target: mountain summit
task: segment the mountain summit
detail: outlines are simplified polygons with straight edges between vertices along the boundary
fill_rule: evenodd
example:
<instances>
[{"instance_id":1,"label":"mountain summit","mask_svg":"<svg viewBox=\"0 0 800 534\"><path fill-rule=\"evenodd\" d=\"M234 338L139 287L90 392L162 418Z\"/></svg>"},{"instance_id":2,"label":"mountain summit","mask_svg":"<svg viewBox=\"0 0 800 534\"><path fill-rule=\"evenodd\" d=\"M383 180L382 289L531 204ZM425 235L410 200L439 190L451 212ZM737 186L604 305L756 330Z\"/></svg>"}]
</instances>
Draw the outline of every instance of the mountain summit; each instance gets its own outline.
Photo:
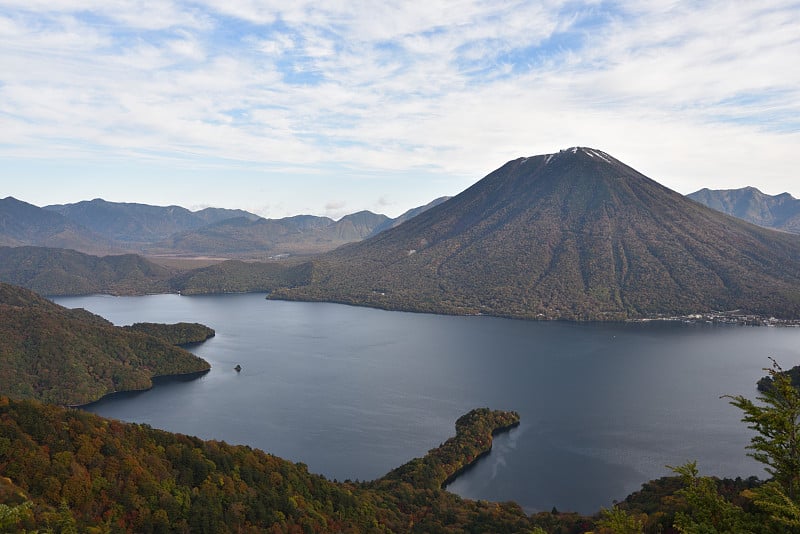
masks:
<instances>
[{"instance_id":1,"label":"mountain summit","mask_svg":"<svg viewBox=\"0 0 800 534\"><path fill-rule=\"evenodd\" d=\"M773 196L765 194L752 186L739 189L729 190L712 190L705 188L687 195L690 198L712 208L764 227L800 234L800 199L793 198L788 192Z\"/></svg>"},{"instance_id":2,"label":"mountain summit","mask_svg":"<svg viewBox=\"0 0 800 534\"><path fill-rule=\"evenodd\" d=\"M800 237L767 230L702 206L661 185L604 152L592 148L574 147L560 152L510 161L460 194L401 225L362 242L342 247L315 260L310 285L275 292L275 298L334 301L396 309L450 313L475 313L528 318L586 320L615 320L733 309L783 317L800 317Z\"/></svg>"}]
</instances>

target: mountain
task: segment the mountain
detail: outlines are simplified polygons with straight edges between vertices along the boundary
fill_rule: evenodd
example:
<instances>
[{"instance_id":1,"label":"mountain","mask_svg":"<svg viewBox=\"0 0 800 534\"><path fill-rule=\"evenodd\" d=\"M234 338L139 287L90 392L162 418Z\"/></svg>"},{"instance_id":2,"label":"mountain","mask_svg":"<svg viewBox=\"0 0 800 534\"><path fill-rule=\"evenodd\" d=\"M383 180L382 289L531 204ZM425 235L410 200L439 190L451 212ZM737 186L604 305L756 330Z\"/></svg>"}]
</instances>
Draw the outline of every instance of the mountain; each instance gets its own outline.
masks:
<instances>
[{"instance_id":1,"label":"mountain","mask_svg":"<svg viewBox=\"0 0 800 534\"><path fill-rule=\"evenodd\" d=\"M367 240L339 248L314 260L309 285L272 292L272 298L333 301L395 309L466 314L478 313L534 319L617 320L733 309L788 318L800 318L800 236L768 230L707 208L659 184L607 154L595 149L574 147L559 153L511 160L457 196L392 229Z\"/></svg>"},{"instance_id":2,"label":"mountain","mask_svg":"<svg viewBox=\"0 0 800 534\"><path fill-rule=\"evenodd\" d=\"M242 210L233 210L214 208L208 208L195 212L179 206L156 206L134 203L123 203L109 202L102 199L96 199L70 204L45 206L44 209L57 213L111 240L132 244L149 243L164 239L176 233L195 229L227 219L242 217L254 221L258 216Z\"/></svg>"},{"instance_id":3,"label":"mountain","mask_svg":"<svg viewBox=\"0 0 800 534\"><path fill-rule=\"evenodd\" d=\"M308 262L299 263L285 262L247 262L236 260L229 260L206 267L195 269L174 275L169 282L171 290L186 295L223 293L268 292L281 287L294 287L308 283L311 269Z\"/></svg>"},{"instance_id":4,"label":"mountain","mask_svg":"<svg viewBox=\"0 0 800 534\"><path fill-rule=\"evenodd\" d=\"M413 208L405 212L395 219L390 219L379 225L374 228L368 237L371 237L391 228L393 228L414 217L442 203L450 198L446 196L444 197L440 197L423 206Z\"/></svg>"},{"instance_id":5,"label":"mountain","mask_svg":"<svg viewBox=\"0 0 800 534\"><path fill-rule=\"evenodd\" d=\"M176 234L150 248L150 253L165 253L237 255L249 256L258 255L263 257L289 255L307 255L331 250L343 244L361 240L371 233L375 227L390 219L386 216L363 211L342 217L338 222L329 218L303 215L278 219L265 219L251 220L244 218L229 219L194 230Z\"/></svg>"},{"instance_id":6,"label":"mountain","mask_svg":"<svg viewBox=\"0 0 800 534\"><path fill-rule=\"evenodd\" d=\"M103 253L113 251L117 248L107 239L88 228L67 218L60 214L49 211L11 197L0 199L0 245L11 246L31 245L60 248L78 249L90 252Z\"/></svg>"},{"instance_id":7,"label":"mountain","mask_svg":"<svg viewBox=\"0 0 800 534\"><path fill-rule=\"evenodd\" d=\"M265 219L243 210L208 208L193 212L180 206L156 206L143 204L110 202L100 199L69 204L50 205L40 208L9 197L0 201L0 246L18 246L29 245L72 249L91 254L109 254L130 251L159 256L171 255L188 256L205 255L252 259L267 259L274 256L315 254L331 250L343 244L358 241L410 218L440 200L423 207L410 210L397 219L390 219L384 215L363 211L348 215L337 221L324 217L301 215L279 219Z\"/></svg>"},{"instance_id":8,"label":"mountain","mask_svg":"<svg viewBox=\"0 0 800 534\"><path fill-rule=\"evenodd\" d=\"M705 188L686 196L709 207L758 225L788 232L800 234L800 200L786 193L774 196L765 194L752 186L739 189L729 190L712 190Z\"/></svg>"},{"instance_id":9,"label":"mountain","mask_svg":"<svg viewBox=\"0 0 800 534\"><path fill-rule=\"evenodd\" d=\"M170 270L155 264L139 256L131 254L98 257L73 250L37 247L0 247L0 280L9 283L24 287L46 295L80 295L96 293L127 294L138 294L168 292L170 288L168 280L175 274Z\"/></svg>"},{"instance_id":10,"label":"mountain","mask_svg":"<svg viewBox=\"0 0 800 534\"><path fill-rule=\"evenodd\" d=\"M0 281L24 287L46 295L80 295L101 293L119 295L177 292L188 294L240 292L267 292L279 287L294 287L308 282L310 274L310 264L294 262L246 262L235 260L223 261L210 266L184 271L172 271L135 254L98 257L71 250L36 247L0 247Z\"/></svg>"},{"instance_id":11,"label":"mountain","mask_svg":"<svg viewBox=\"0 0 800 534\"><path fill-rule=\"evenodd\" d=\"M152 378L159 375L194 373L209 370L209 365L205 361L152 335L114 326L102 318L83 310L69 310L40 297L31 291L0 282L0 393L17 398L30 398L58 404L86 404L112 392L145 389L152 386ZM178 335L187 328L182 325L173 333L165 326L159 336Z\"/></svg>"}]
</instances>

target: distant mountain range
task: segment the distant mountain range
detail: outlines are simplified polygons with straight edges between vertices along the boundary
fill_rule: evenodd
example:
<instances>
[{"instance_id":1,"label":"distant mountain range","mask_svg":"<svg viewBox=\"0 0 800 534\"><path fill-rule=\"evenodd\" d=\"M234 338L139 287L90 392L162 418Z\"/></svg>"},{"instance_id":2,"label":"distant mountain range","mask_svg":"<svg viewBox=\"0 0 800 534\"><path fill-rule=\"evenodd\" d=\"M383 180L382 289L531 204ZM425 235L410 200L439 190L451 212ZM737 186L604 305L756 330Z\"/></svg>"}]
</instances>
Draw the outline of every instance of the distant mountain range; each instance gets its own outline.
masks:
<instances>
[{"instance_id":1,"label":"distant mountain range","mask_svg":"<svg viewBox=\"0 0 800 534\"><path fill-rule=\"evenodd\" d=\"M93 232L88 228L57 213L51 212L11 197L0 199L0 245L11 246L17 246L33 244L46 247L69 248L82 250L88 253L107 253L120 251L112 242L103 235Z\"/></svg>"},{"instance_id":2,"label":"distant mountain range","mask_svg":"<svg viewBox=\"0 0 800 534\"><path fill-rule=\"evenodd\" d=\"M68 220L79 224L111 241L126 243L150 243L165 239L174 234L196 229L228 219L240 217L253 221L261 217L242 210L208 208L194 212L182 207L174 206L161 207L134 203L120 203L108 202L102 199L95 199L71 204L45 206L44 209L62 215Z\"/></svg>"},{"instance_id":3,"label":"distant mountain range","mask_svg":"<svg viewBox=\"0 0 800 534\"><path fill-rule=\"evenodd\" d=\"M765 194L753 187L730 190L712 190L705 188L688 195L688 197L709 207L758 225L779 230L800 234L800 200L787 193L774 196Z\"/></svg>"},{"instance_id":4,"label":"distant mountain range","mask_svg":"<svg viewBox=\"0 0 800 534\"><path fill-rule=\"evenodd\" d=\"M133 252L151 255L214 256L263 260L290 255L309 255L331 250L343 244L358 241L409 218L437 202L409 211L396 219L366 211L350 214L337 221L326 217L303 215L278 219L266 219L242 210L208 208L193 212L178 206L161 207L142 204L108 202L101 199L41 208L13 198L0 199L0 246L35 246L71 249L91 254L115 254Z\"/></svg>"},{"instance_id":5,"label":"distant mountain range","mask_svg":"<svg viewBox=\"0 0 800 534\"><path fill-rule=\"evenodd\" d=\"M372 233L375 227L392 219L365 210L342 218L338 222L329 218L304 215L279 219L250 219L242 217L224 220L201 228L176 234L165 240L154 243L146 248L146 252L153 254L166 254L164 253L248 256L260 255L262 260L287 255L307 255L331 250L343 244L361 240Z\"/></svg>"},{"instance_id":6,"label":"distant mountain range","mask_svg":"<svg viewBox=\"0 0 800 534\"><path fill-rule=\"evenodd\" d=\"M616 320L734 309L782 317L800 318L800 236L768 230L708 208L662 186L602 151L576 147L562 152L512 160L459 195L376 237L342 247L314 259L308 285L273 292L273 298L335 301L394 309L451 313L476 313L527 318L585 320Z\"/></svg>"},{"instance_id":7,"label":"distant mountain range","mask_svg":"<svg viewBox=\"0 0 800 534\"><path fill-rule=\"evenodd\" d=\"M452 198L448 196L438 198L423 206L410 209L395 219L389 219L373 228L368 237L371 237L380 233L388 229L393 228L414 217L444 202L450 198Z\"/></svg>"}]
</instances>

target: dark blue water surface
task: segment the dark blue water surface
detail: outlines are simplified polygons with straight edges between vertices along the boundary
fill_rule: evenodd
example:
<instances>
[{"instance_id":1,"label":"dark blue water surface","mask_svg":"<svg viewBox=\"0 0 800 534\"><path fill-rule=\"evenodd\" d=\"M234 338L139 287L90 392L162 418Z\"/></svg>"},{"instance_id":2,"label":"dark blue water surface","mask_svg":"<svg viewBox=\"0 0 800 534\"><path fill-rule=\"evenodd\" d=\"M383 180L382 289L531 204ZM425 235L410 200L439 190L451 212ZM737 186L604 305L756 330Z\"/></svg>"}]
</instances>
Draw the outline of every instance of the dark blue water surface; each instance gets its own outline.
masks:
<instances>
[{"instance_id":1,"label":"dark blue water surface","mask_svg":"<svg viewBox=\"0 0 800 534\"><path fill-rule=\"evenodd\" d=\"M647 480L668 474L667 466L697 459L702 473L729 476L764 475L759 465L745 455L751 432L739 421L740 413L719 396L725 394L756 395L755 384L772 355L786 367L800 363L800 329L660 324L607 325L529 322L485 317L457 317L391 312L331 304L270 301L255 293L250 295L109 297L105 296L55 298L60 305L85 308L120 325L136 322L200 322L215 328L217 336L191 350L213 364L211 372L195 381L161 384L147 392L104 400L89 407L100 415L147 424L167 430L256 447L300 463L332 479L374 479L452 436L456 418L475 407L517 410L523 420L519 428L496 439L494 451L448 488L464 497L517 501L529 512L556 508L589 513L623 498Z\"/></svg>"}]
</instances>

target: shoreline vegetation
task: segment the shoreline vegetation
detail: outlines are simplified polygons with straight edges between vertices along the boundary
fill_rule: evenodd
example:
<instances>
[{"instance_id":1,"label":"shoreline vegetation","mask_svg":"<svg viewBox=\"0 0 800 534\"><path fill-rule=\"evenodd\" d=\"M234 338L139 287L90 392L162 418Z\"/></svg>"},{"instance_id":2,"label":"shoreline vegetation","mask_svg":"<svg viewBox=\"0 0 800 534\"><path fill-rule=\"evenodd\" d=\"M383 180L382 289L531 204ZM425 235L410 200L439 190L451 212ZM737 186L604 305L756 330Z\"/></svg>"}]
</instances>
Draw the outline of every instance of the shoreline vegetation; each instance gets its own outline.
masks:
<instances>
[{"instance_id":1,"label":"shoreline vegetation","mask_svg":"<svg viewBox=\"0 0 800 534\"><path fill-rule=\"evenodd\" d=\"M455 435L420 458L415 458L371 482L335 481L310 473L303 463L294 464L259 450L152 429L147 425L109 420L64 404L82 407L89 403L59 402L59 396L87 392L79 378L101 387L111 376L115 394L137 394L162 381L193 379L209 371L209 363L175 346L175 342L194 343L214 336L214 330L194 322L168 325L145 323L120 328L82 309L68 310L21 288L0 284L0 303L8 355L0 376L24 376L17 370L25 368L23 347L34 355L39 367L47 363L53 370L46 374L62 378L44 388L20 390L19 380L0 386L0 515L11 518L17 531L45 528L49 531L206 532L498 532L561 533L609 532L603 525L620 518L647 525L647 532L655 532L681 521L694 488L703 487L736 508L764 484L756 479L730 481L699 477L693 463L674 470L684 477L667 477L646 483L611 511L603 510L593 516L553 511L527 515L519 504L467 500L445 490L448 485L492 450L493 436L519 426L519 413L478 408L458 418ZM783 385L784 373L779 368L769 377ZM136 376L120 379L120 369L136 370ZM738 312L727 312L724 318L734 318ZM81 365L85 366L84 374L74 374ZM690 319L705 323L702 315Z\"/></svg>"},{"instance_id":2,"label":"shoreline vegetation","mask_svg":"<svg viewBox=\"0 0 800 534\"><path fill-rule=\"evenodd\" d=\"M328 270L331 266L319 258L292 258L265 262L223 261L208 266L186 270L168 269L136 255L98 257L67 250L36 247L0 247L0 279L48 296L77 296L100 294L133 296L159 294L200 295L250 293L266 293L269 299L292 301L341 303L387 310L456 315L482 315L529 320L562 320L578 322L644 322L658 320L753 325L800 326L800 307L774 306L770 302L783 302L782 292L773 293L774 299L752 300L750 305L732 300L726 308L724 300L698 295L688 301L671 301L663 306L635 306L621 310L613 310L603 305L577 305L568 299L561 303L558 311L538 309L537 299L512 291L506 286L497 286L498 295L466 297L432 289L420 297L393 287L388 282L341 292L323 290L320 280L334 281L346 288L359 281L360 274L347 272L341 275Z\"/></svg>"},{"instance_id":3,"label":"shoreline vegetation","mask_svg":"<svg viewBox=\"0 0 800 534\"><path fill-rule=\"evenodd\" d=\"M159 339L166 343L184 349L191 346L200 344L215 336L215 330L203 324L182 322L171 324L141 322L120 327L127 331L142 333ZM209 373L211 369L210 364L198 357L201 360L207 364L206 368L192 371L172 373L155 374L150 377L150 386L137 389L126 389L110 392L97 399L87 403L66 405L69 407L84 409L108 399L118 397L123 397L127 395L136 395L150 390L157 385L177 381L181 382L195 380Z\"/></svg>"},{"instance_id":4,"label":"shoreline vegetation","mask_svg":"<svg viewBox=\"0 0 800 534\"><path fill-rule=\"evenodd\" d=\"M0 488L0 504L13 522L6 526L19 531L45 528L60 532L307 532L541 532L517 504L466 500L441 488L443 481L481 457L491 446L491 437L519 424L519 414L480 408L467 413L456 421L456 435L421 458L416 458L372 482L332 481L309 472L304 463L293 463L249 447L166 432L143 425L106 419L85 411L44 404L37 401L0 398Z\"/></svg>"},{"instance_id":5,"label":"shoreline vegetation","mask_svg":"<svg viewBox=\"0 0 800 534\"><path fill-rule=\"evenodd\" d=\"M172 382L186 382L198 379L210 372L211 368L196 371L181 373L157 375L151 377L151 386L140 389L134 389L115 391L107 393L101 397L88 403L80 404L69 404L64 406L68 408L82 409L86 409L105 401L116 398L121 398L132 397L145 392L149 391L158 385L163 385Z\"/></svg>"},{"instance_id":6,"label":"shoreline vegetation","mask_svg":"<svg viewBox=\"0 0 800 534\"><path fill-rule=\"evenodd\" d=\"M489 454L492 448L493 437L500 433L508 431L518 426L520 422L519 413L512 411L492 411L486 407L473 410L456 420L456 435L448 439L438 447L430 450L423 458L416 458L393 470L377 482L379 488L382 483L408 483L418 488L443 489L457 477L481 458Z\"/></svg>"},{"instance_id":7,"label":"shoreline vegetation","mask_svg":"<svg viewBox=\"0 0 800 534\"><path fill-rule=\"evenodd\" d=\"M591 516L555 510L528 515L517 503L464 499L442 488L492 449L492 437L520 425L518 413L478 408L456 420L456 434L420 458L415 458L374 481L333 481L309 472L305 464L291 462L250 447L167 432L145 425L107 419L82 410L0 396L0 507L3 531L101 532L341 532L346 533L377 532L511 532L575 534L641 532L699 532L680 528L695 521L735 523L734 528L704 532L789 532L781 529L748 528L777 521L754 508L751 501L774 490L775 482L763 482L754 477L733 480L699 476L694 462L674 469L678 475L645 482L642 488L608 510L603 509ZM771 377L778 381L782 375L772 371Z\"/></svg>"},{"instance_id":8,"label":"shoreline vegetation","mask_svg":"<svg viewBox=\"0 0 800 534\"><path fill-rule=\"evenodd\" d=\"M144 333L158 338L173 345L181 347L201 343L215 336L214 329L199 323L192 323L182 322L171 324L141 322L130 325L121 327L127 330Z\"/></svg>"},{"instance_id":9,"label":"shoreline vegetation","mask_svg":"<svg viewBox=\"0 0 800 534\"><path fill-rule=\"evenodd\" d=\"M181 323L170 325L142 323L128 327L118 327L101 317L82 309L68 309L44 298L29 290L0 282L0 392L13 398L32 399L52 404L70 406L83 405L99 400L108 393L145 390L153 386L153 377L176 376L210 370L209 362L176 345L204 340L214 335L213 329L194 323Z\"/></svg>"}]
</instances>

